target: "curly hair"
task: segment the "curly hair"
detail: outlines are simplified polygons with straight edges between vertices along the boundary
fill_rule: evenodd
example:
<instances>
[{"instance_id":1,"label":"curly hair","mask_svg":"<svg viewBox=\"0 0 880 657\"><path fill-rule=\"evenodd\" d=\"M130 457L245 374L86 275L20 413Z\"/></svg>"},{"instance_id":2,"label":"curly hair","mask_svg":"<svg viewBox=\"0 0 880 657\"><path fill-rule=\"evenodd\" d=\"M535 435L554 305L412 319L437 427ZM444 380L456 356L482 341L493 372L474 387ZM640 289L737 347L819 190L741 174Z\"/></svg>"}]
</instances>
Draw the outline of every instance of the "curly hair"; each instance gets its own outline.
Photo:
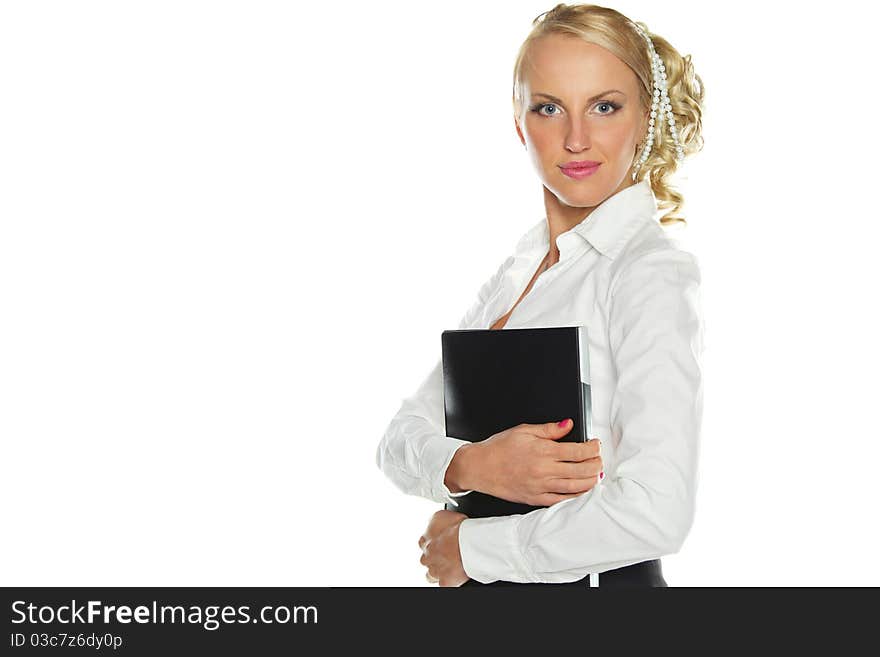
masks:
<instances>
[{"instance_id":1,"label":"curly hair","mask_svg":"<svg viewBox=\"0 0 880 657\"><path fill-rule=\"evenodd\" d=\"M521 118L525 105L522 74L528 59L529 45L540 37L550 34L564 34L577 36L585 41L605 48L630 67L640 82L639 102L646 112L650 109L653 98L651 61L645 40L637 28L649 36L664 64L667 78L667 91L679 138L685 157L700 151L703 147L702 118L704 90L701 78L696 74L690 55L683 56L664 38L651 32L644 23L633 21L614 9L590 4L565 5L561 3L532 20L533 28L519 49L513 72L513 106L515 117ZM648 159L638 170L636 183L647 177L662 212L660 223L664 226L687 221L678 214L684 202L683 195L671 185L670 178L678 167L675 157L675 145L665 129L654 131L654 142Z\"/></svg>"}]
</instances>

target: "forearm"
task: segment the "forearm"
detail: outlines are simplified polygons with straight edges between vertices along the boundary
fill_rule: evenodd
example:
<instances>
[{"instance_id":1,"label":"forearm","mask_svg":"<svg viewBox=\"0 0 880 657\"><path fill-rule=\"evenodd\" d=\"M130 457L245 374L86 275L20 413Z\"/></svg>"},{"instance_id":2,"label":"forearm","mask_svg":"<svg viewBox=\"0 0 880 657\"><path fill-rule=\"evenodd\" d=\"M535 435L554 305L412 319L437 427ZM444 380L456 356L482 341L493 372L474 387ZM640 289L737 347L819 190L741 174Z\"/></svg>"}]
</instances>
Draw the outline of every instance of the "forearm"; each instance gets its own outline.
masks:
<instances>
[{"instance_id":1,"label":"forearm","mask_svg":"<svg viewBox=\"0 0 880 657\"><path fill-rule=\"evenodd\" d=\"M643 480L607 476L601 483L582 495L530 513L498 517L465 519L459 529L460 548L463 567L470 578L485 583L501 580L516 582L566 583L581 579L589 573L609 570L675 553L679 550L692 524L694 512L693 490L671 494L666 490L652 488Z\"/></svg>"},{"instance_id":2,"label":"forearm","mask_svg":"<svg viewBox=\"0 0 880 657\"><path fill-rule=\"evenodd\" d=\"M376 464L390 480L404 493L418 496L442 503L450 501L449 494L461 493L463 489L457 485L455 489L446 487L445 474L452 459L458 451L468 445L467 441L445 436L437 432L428 424L415 417L396 417L381 441L376 454Z\"/></svg>"},{"instance_id":3,"label":"forearm","mask_svg":"<svg viewBox=\"0 0 880 657\"><path fill-rule=\"evenodd\" d=\"M467 480L461 478L461 473L467 471L464 460L456 459L451 478L457 491L447 488L445 480L449 474L449 468L458 451L472 445L468 441L446 436L443 418L442 377L441 366L439 362L420 386L416 394L404 399L399 410L389 424L378 446L376 453L376 463L386 476L404 493L420 496L441 503L449 502L456 504L452 496L466 494L461 485Z\"/></svg>"}]
</instances>

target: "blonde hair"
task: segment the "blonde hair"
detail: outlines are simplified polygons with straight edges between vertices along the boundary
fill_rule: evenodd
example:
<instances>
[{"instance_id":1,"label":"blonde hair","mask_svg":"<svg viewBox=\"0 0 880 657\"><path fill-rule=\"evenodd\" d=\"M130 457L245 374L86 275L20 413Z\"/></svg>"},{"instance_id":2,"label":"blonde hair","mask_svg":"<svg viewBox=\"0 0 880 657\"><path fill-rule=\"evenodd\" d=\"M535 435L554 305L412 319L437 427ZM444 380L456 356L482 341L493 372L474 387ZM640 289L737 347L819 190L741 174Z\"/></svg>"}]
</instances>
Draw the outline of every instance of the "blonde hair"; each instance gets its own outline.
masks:
<instances>
[{"instance_id":1,"label":"blonde hair","mask_svg":"<svg viewBox=\"0 0 880 657\"><path fill-rule=\"evenodd\" d=\"M695 72L690 55L683 56L664 38L650 32L644 23L633 21L615 10L597 5L585 4L570 5L557 4L554 8L539 15L531 22L534 26L520 48L514 66L512 107L519 123L525 106L522 74L528 59L529 46L537 39L548 34L572 35L608 50L632 69L640 82L639 102L643 110L649 111L653 99L652 68L646 41L637 31L635 25L651 38L655 50L664 63L667 79L667 93L671 104L680 143L686 156L700 151L703 147L702 128L702 106L704 93L702 80ZM688 223L678 213L684 203L683 195L671 186L669 178L676 171L675 146L666 126L655 123L654 142L649 156L638 171L636 182L648 178L662 214L660 221L663 226L678 222Z\"/></svg>"}]
</instances>

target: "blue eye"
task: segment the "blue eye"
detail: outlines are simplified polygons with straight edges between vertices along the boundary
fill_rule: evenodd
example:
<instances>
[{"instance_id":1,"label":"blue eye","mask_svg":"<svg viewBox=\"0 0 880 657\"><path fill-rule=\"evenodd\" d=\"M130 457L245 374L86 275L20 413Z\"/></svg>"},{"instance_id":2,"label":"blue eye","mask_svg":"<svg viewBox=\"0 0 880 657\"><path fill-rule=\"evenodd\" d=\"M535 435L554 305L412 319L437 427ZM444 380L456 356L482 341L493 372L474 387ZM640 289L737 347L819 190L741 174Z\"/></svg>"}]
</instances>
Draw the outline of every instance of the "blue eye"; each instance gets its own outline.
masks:
<instances>
[{"instance_id":1,"label":"blue eye","mask_svg":"<svg viewBox=\"0 0 880 657\"><path fill-rule=\"evenodd\" d=\"M531 106L530 110L542 116L552 116L558 114L559 112L555 111L550 114L543 113L541 109L551 107L556 108L557 106L553 103L542 103ZM598 112L601 115L609 115L614 113L622 106L618 104L610 101L602 101L596 106L599 107L606 106L612 108L611 110Z\"/></svg>"},{"instance_id":2,"label":"blue eye","mask_svg":"<svg viewBox=\"0 0 880 657\"><path fill-rule=\"evenodd\" d=\"M557 107L552 103L546 103L544 104L539 104L532 107L531 110L540 114L543 116L553 116L546 114L541 114L541 109L547 107ZM556 114L557 112L552 113Z\"/></svg>"}]
</instances>

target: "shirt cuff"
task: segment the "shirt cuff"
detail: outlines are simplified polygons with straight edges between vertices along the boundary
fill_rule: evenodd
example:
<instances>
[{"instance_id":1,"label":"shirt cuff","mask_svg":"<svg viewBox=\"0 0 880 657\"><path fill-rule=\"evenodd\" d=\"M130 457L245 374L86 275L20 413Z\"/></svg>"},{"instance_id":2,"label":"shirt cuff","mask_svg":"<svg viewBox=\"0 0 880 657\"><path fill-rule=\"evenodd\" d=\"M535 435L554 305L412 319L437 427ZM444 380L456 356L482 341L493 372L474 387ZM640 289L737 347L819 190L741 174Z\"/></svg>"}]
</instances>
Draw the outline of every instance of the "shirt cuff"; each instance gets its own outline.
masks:
<instances>
[{"instance_id":1,"label":"shirt cuff","mask_svg":"<svg viewBox=\"0 0 880 657\"><path fill-rule=\"evenodd\" d=\"M465 440L447 436L443 436L440 440L431 440L424 448L421 458L424 476L430 483L431 489L430 493L433 500L441 503L448 502L458 507L458 504L453 498L462 496L474 491L469 490L456 493L452 493L445 484L446 472L456 452L461 446L472 443Z\"/></svg>"},{"instance_id":2,"label":"shirt cuff","mask_svg":"<svg viewBox=\"0 0 880 657\"><path fill-rule=\"evenodd\" d=\"M533 573L519 547L517 530L522 514L481 518L467 518L459 524L459 545L463 569L468 577L484 584L488 584L498 580L523 583L540 581Z\"/></svg>"},{"instance_id":3,"label":"shirt cuff","mask_svg":"<svg viewBox=\"0 0 880 657\"><path fill-rule=\"evenodd\" d=\"M462 491L455 493L449 492L447 487L444 485L445 494L449 498L449 502L456 506L459 506L458 502L456 502L454 498L461 497L470 493L473 492L472 490Z\"/></svg>"}]
</instances>

